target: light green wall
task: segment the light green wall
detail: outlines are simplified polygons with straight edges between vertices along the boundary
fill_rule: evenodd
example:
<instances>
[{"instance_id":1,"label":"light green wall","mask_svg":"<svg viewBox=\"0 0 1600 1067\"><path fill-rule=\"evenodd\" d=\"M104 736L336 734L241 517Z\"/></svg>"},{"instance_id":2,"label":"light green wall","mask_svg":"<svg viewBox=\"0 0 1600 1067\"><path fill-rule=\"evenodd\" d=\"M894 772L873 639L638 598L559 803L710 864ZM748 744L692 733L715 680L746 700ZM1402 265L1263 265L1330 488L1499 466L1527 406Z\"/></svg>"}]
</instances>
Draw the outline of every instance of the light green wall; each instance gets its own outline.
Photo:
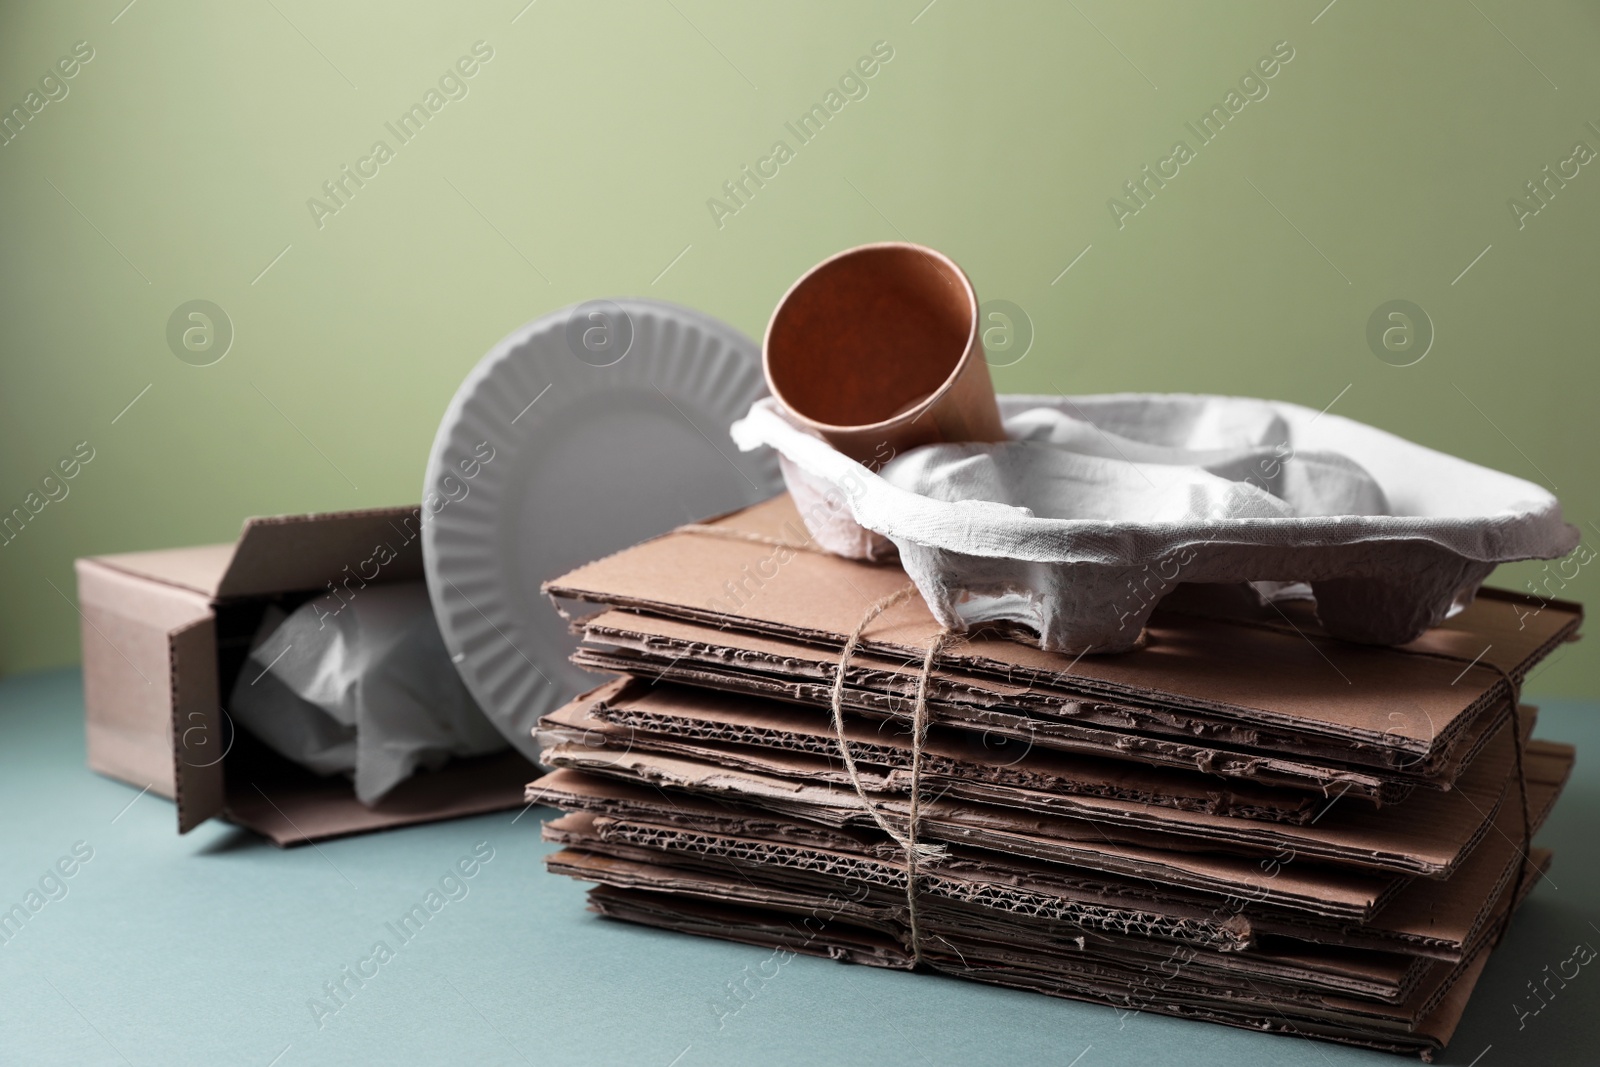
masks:
<instances>
[{"instance_id":1,"label":"light green wall","mask_svg":"<svg viewBox=\"0 0 1600 1067\"><path fill-rule=\"evenodd\" d=\"M1353 0L1276 2L813 3L500 1L418 4L144 0L48 3L8 3L0 17L0 101L13 105L80 39L95 56L0 154L0 510L19 505L49 467L87 439L95 459L0 554L0 671L71 662L78 653L70 560L81 555L231 538L244 515L414 501L435 424L461 376L504 333L547 310L596 295L647 294L698 306L758 336L776 297L810 264L850 244L902 236L944 249L966 267L981 294L1022 306L1037 332L1028 357L996 374L1002 391L1202 390L1288 399L1335 411L1551 486L1592 541L1596 528L1594 311L1600 263L1600 162L1586 166L1521 230L1506 202L1580 140L1600 150L1600 17L1594 4ZM384 128L481 39L494 57L337 215L315 224L306 200L388 133ZM1395 297L1426 308L1438 337L1423 362L1399 369L1375 358L1364 337L1369 313ZM230 354L211 367L185 365L166 346L168 314L192 298L221 304L237 329ZM894 55L809 145L784 130L880 40ZM1295 55L1210 145L1185 130L1281 40ZM1196 156L1120 230L1107 202L1184 138ZM720 228L706 201L783 138L796 155ZM1571 648L1534 689L1600 695L1600 656L1593 642ZM1600 586L1588 567L1567 591L1581 598ZM1496 576L1517 586L1533 572L1524 565Z\"/></svg>"}]
</instances>

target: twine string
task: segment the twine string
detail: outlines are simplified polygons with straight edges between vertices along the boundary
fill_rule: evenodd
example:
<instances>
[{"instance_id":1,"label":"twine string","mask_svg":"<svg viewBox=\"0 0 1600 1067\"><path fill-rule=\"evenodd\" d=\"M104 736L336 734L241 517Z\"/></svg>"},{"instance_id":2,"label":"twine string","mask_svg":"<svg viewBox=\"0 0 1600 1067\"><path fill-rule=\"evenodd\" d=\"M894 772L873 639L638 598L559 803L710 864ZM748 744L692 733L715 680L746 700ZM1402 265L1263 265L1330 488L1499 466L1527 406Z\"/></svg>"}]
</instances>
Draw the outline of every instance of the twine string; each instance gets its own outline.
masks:
<instances>
[{"instance_id":1,"label":"twine string","mask_svg":"<svg viewBox=\"0 0 1600 1067\"><path fill-rule=\"evenodd\" d=\"M813 545L814 537L799 543L786 540L766 534L703 523L688 523L675 528L670 533L683 533L698 534L728 540L760 544L823 555L834 555Z\"/></svg>"},{"instance_id":2,"label":"twine string","mask_svg":"<svg viewBox=\"0 0 1600 1067\"><path fill-rule=\"evenodd\" d=\"M905 852L907 909L913 967L920 963L922 939L919 920L917 885L921 863L936 863L948 857L948 850L944 845L918 842L922 761L927 722L927 690L935 659L946 637L942 632L931 643L925 655L916 691L913 710L911 794L909 815L904 833L891 823L872 801L865 788L845 736L843 713L843 697L848 664L866 628L882 614L917 593L916 585L909 584L870 605L847 640L840 657L830 697L831 712L836 741L850 781L867 812L877 824Z\"/></svg>"},{"instance_id":3,"label":"twine string","mask_svg":"<svg viewBox=\"0 0 1600 1067\"><path fill-rule=\"evenodd\" d=\"M950 635L941 630L925 651L915 690L912 719L910 805L904 832L891 822L869 796L845 736L843 713L843 698L848 665L867 627L885 612L919 593L914 582L908 584L870 604L843 646L830 695L830 710L837 745L851 785L860 799L863 809L905 854L907 914L913 967L921 963L922 937L918 907L918 881L922 864L934 864L947 858L948 850L944 845L917 841L921 812L921 776L929 715L927 707L928 690L935 661ZM682 525L673 531L824 554L810 543L798 544L760 533L698 523Z\"/></svg>"},{"instance_id":4,"label":"twine string","mask_svg":"<svg viewBox=\"0 0 1600 1067\"><path fill-rule=\"evenodd\" d=\"M922 764L928 723L927 692L934 663L948 636L946 632L939 632L929 644L919 676L913 708L913 724L911 790L908 821L908 836L914 846L907 850L907 886L908 920L914 967L920 961L922 940L916 907L918 868L921 859L916 842L920 818L921 782ZM936 846L941 859L947 851L943 846Z\"/></svg>"}]
</instances>

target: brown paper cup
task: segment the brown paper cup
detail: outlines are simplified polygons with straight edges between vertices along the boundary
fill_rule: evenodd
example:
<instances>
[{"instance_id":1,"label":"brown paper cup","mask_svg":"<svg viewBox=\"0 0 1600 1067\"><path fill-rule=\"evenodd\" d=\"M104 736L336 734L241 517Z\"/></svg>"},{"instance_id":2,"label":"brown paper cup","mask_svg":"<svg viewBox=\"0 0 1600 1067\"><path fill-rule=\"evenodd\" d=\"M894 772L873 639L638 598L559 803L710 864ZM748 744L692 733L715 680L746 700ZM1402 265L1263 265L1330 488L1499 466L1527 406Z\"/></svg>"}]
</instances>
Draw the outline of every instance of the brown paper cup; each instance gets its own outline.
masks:
<instances>
[{"instance_id":1,"label":"brown paper cup","mask_svg":"<svg viewBox=\"0 0 1600 1067\"><path fill-rule=\"evenodd\" d=\"M781 299L768 325L764 342L764 369L771 392L797 421L818 433L841 452L875 468L909 447L938 442L1002 441L1005 437L978 327L978 301L969 279L953 261L937 251L912 243L890 242L855 247L825 260L801 277Z\"/></svg>"}]
</instances>

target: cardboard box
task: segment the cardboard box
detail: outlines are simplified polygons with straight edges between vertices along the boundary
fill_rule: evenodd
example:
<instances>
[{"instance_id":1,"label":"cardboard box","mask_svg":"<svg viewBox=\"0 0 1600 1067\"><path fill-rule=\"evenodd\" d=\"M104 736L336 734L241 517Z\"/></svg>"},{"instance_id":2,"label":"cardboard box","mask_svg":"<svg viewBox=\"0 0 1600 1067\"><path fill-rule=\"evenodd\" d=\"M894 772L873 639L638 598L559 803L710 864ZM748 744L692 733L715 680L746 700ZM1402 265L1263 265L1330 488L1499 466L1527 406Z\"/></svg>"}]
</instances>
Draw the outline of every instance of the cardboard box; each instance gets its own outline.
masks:
<instances>
[{"instance_id":1,"label":"cardboard box","mask_svg":"<svg viewBox=\"0 0 1600 1067\"><path fill-rule=\"evenodd\" d=\"M217 815L263 834L280 846L521 806L523 788L539 771L513 749L496 755L453 761L437 771L419 771L370 809L357 800L350 782L341 776L321 777L284 759L232 724L222 705L247 657L250 641L268 605L276 603L286 611L329 590L352 598L369 584L420 580L423 575L419 507L405 507L248 519L237 542L79 559L76 563L82 635L88 763L95 771L175 800L180 834Z\"/></svg>"}]
</instances>

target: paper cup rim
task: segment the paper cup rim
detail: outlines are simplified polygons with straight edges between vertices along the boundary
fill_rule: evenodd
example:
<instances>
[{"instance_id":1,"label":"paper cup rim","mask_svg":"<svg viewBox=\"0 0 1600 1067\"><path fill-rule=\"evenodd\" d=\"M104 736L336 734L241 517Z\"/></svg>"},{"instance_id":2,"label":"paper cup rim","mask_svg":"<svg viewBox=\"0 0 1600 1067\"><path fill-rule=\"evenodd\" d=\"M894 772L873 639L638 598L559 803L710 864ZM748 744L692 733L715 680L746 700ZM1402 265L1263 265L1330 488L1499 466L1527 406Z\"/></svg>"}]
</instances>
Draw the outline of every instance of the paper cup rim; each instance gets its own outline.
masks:
<instances>
[{"instance_id":1,"label":"paper cup rim","mask_svg":"<svg viewBox=\"0 0 1600 1067\"><path fill-rule=\"evenodd\" d=\"M979 309L975 289L965 271L949 256L925 245L904 241L886 241L863 244L842 250L815 264L788 287L775 306L762 336L762 369L769 392L783 407L785 411L805 426L821 433L860 433L886 429L913 421L938 403L957 383L972 360L979 327ZM815 420L794 409L777 387L771 370L770 341L773 328L780 314L792 295L813 276L839 260L868 252L888 249L917 251L949 268L959 280L969 304L969 331L962 354L946 379L913 409L873 423L838 425Z\"/></svg>"}]
</instances>

